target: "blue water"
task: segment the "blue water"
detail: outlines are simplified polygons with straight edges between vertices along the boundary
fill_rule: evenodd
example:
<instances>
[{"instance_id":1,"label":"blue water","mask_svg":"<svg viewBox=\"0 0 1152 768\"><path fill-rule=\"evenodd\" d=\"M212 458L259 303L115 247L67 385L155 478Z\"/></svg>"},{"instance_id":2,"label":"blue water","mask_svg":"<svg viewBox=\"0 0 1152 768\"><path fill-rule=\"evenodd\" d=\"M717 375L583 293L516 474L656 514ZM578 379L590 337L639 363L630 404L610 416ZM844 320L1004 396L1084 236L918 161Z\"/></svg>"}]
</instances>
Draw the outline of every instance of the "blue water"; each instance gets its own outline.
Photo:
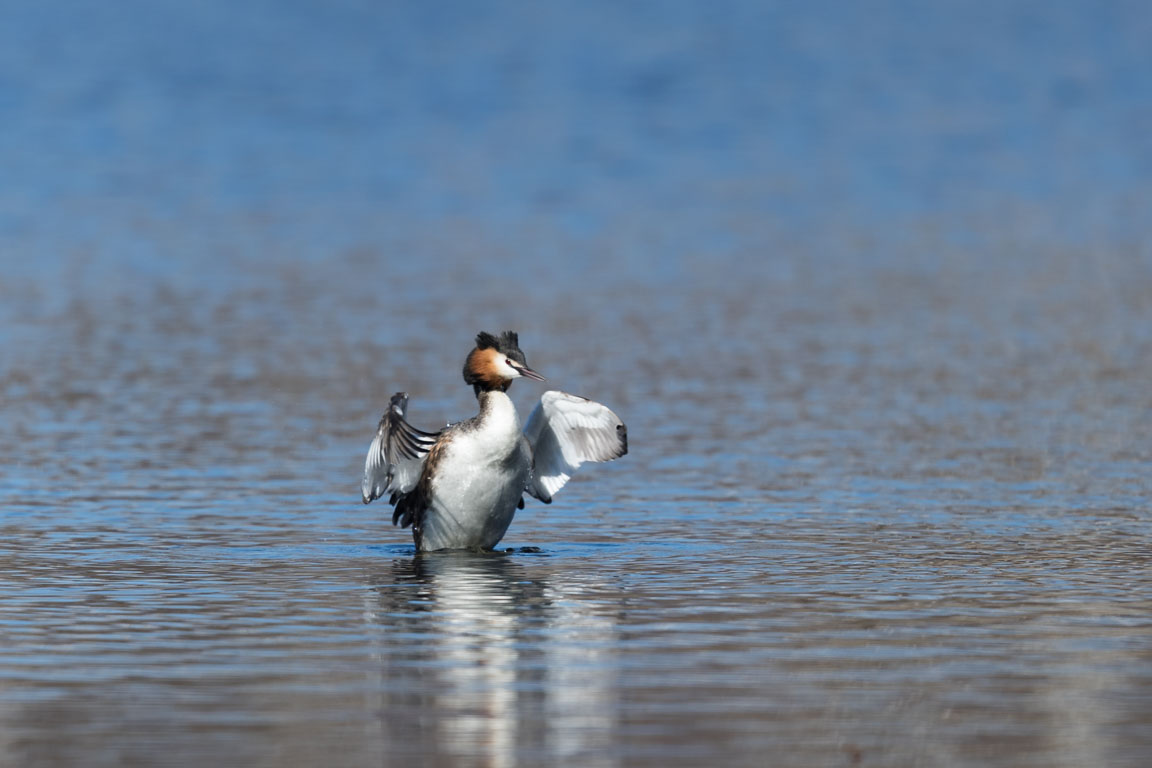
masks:
<instances>
[{"instance_id":1,"label":"blue water","mask_svg":"<svg viewBox=\"0 0 1152 768\"><path fill-rule=\"evenodd\" d=\"M6 4L0 29L0 435L0 765L752 765L1139 766L1152 750L1152 582L1149 578L1152 342L1152 51L1152 13L1144 3L553 3L161 2ZM529 505L507 533L508 555L415 557L408 532L390 528L387 508L358 502L362 456L390 393L409 391L413 423L429 429L470 415L476 404L458 372L475 331L517 328L529 362L557 387L606 402L628 422L631 454L609 465L585 467L551 506ZM522 381L511 391L523 414L542 390Z\"/></svg>"}]
</instances>

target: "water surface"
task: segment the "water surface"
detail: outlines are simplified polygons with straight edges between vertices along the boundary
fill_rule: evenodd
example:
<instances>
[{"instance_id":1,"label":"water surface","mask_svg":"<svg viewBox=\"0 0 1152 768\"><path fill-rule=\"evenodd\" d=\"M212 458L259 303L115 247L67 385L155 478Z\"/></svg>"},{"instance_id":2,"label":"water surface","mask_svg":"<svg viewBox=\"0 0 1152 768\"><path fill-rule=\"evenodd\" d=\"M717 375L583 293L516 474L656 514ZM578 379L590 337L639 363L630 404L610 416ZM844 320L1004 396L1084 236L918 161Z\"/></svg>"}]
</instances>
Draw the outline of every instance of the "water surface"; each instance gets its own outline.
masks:
<instances>
[{"instance_id":1,"label":"water surface","mask_svg":"<svg viewBox=\"0 0 1152 768\"><path fill-rule=\"evenodd\" d=\"M1139 766L1152 751L1152 486L1152 253L1141 215L1150 199L1148 14L1141 4L1021 3L929 9L724 3L705 13L693 4L428 9L353 3L151 4L26 10L0 32L5 183L0 198L0 763L15 765L726 765ZM358 501L363 453L391 392L409 391L411 420L427 429L470 415L475 401L458 373L475 331L517 328L530 363L556 387L606 402L628 422L631 454L616 463L586 467L549 507L529 502L503 541L512 553L418 555L385 506ZM524 414L543 388L518 381L511 394Z\"/></svg>"}]
</instances>

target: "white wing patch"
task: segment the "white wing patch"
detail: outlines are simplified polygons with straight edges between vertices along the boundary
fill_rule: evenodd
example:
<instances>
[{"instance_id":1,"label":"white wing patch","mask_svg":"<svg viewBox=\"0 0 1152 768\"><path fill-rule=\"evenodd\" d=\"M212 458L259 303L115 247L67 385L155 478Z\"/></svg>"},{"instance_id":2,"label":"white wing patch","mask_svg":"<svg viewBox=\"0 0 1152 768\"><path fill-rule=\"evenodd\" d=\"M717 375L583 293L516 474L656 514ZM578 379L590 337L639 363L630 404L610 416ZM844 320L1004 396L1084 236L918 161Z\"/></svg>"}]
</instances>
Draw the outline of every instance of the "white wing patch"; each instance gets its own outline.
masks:
<instances>
[{"instance_id":1,"label":"white wing patch","mask_svg":"<svg viewBox=\"0 0 1152 768\"><path fill-rule=\"evenodd\" d=\"M602 462L619 458L627 453L627 434L625 425L617 415L600 403L558 391L547 391L531 414L524 429L524 434L533 449L534 465L527 492L546 503L563 487L583 462Z\"/></svg>"},{"instance_id":2,"label":"white wing patch","mask_svg":"<svg viewBox=\"0 0 1152 768\"><path fill-rule=\"evenodd\" d=\"M366 504L387 494L392 496L410 491L415 487L420 477L427 454L438 438L439 433L427 433L413 427L406 422L405 415L408 398L407 393L398 393L391 398L389 407L381 419L367 455L362 483L362 500Z\"/></svg>"}]
</instances>

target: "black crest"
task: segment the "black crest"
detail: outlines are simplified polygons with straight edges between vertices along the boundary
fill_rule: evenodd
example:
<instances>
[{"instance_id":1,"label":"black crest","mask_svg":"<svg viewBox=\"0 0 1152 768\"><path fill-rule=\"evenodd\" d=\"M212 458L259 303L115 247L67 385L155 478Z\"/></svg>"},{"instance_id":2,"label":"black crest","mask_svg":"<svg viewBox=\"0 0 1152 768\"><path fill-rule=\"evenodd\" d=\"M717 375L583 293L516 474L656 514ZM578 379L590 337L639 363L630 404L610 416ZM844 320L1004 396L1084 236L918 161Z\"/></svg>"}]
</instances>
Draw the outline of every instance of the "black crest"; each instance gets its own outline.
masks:
<instances>
[{"instance_id":1,"label":"black crest","mask_svg":"<svg viewBox=\"0 0 1152 768\"><path fill-rule=\"evenodd\" d=\"M493 348L515 361L526 365L525 357L518 344L518 334L513 331L506 331L499 336L481 331L476 338L477 349L484 349Z\"/></svg>"}]
</instances>

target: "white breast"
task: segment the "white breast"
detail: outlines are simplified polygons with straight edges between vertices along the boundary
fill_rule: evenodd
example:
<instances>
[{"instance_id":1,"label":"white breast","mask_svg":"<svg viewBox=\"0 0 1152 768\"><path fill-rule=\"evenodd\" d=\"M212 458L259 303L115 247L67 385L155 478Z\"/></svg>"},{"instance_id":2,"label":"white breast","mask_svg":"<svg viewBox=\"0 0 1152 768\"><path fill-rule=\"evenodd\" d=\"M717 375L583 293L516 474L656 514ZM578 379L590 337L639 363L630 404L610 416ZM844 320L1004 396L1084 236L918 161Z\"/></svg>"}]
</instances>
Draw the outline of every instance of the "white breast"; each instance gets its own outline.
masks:
<instances>
[{"instance_id":1,"label":"white breast","mask_svg":"<svg viewBox=\"0 0 1152 768\"><path fill-rule=\"evenodd\" d=\"M430 506L425 515L422 536L422 549L429 550L447 548L491 548L500 540L510 524L525 488L530 470L530 455L520 430L520 422L514 406L506 394L499 392L484 393L480 417L477 423L454 434L432 478Z\"/></svg>"}]
</instances>

